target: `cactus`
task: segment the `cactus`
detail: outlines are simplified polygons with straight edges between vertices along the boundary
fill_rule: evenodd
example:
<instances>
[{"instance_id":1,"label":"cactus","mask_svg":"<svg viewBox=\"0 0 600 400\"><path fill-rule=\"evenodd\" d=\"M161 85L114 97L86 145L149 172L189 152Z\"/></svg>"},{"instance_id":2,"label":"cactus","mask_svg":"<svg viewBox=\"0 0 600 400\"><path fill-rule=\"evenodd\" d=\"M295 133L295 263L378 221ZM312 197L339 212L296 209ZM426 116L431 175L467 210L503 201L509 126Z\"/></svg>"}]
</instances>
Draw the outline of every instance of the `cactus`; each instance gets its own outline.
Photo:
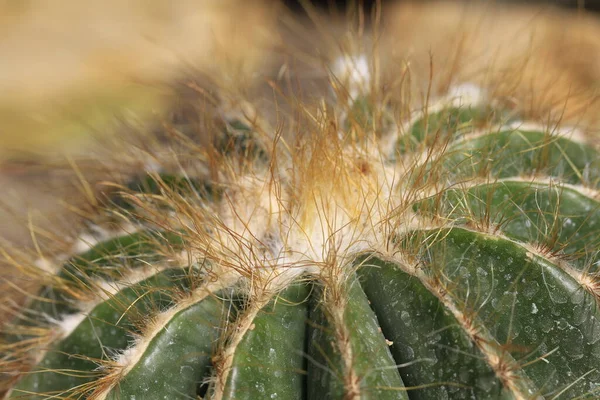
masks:
<instances>
[{"instance_id":1,"label":"cactus","mask_svg":"<svg viewBox=\"0 0 600 400\"><path fill-rule=\"evenodd\" d=\"M600 154L597 148L571 131L542 124L524 124L517 112L486 96L466 96L462 90L436 100L406 118L395 103L371 88L370 65L359 55L347 54L331 67L331 94L315 105L294 105L298 125L272 123L258 105L249 112L226 97L205 117L210 144L181 133L171 147L179 152L175 163L152 154L153 165L111 185L72 254L56 257L57 269L30 268L30 273L39 275L40 290L29 297L24 307L16 307L2 330L0 368L6 398L171 399L539 399L600 397ZM283 130L302 132L292 138Z\"/></svg>"}]
</instances>

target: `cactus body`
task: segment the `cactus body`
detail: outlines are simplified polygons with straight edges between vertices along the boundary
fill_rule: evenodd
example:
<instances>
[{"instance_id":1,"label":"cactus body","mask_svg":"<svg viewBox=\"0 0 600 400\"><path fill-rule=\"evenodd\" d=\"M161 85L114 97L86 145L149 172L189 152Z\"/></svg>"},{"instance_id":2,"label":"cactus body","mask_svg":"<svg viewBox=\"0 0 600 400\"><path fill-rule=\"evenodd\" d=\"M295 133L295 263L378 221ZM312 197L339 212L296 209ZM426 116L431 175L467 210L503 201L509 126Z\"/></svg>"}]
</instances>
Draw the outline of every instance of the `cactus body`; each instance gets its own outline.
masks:
<instances>
[{"instance_id":1,"label":"cactus body","mask_svg":"<svg viewBox=\"0 0 600 400\"><path fill-rule=\"evenodd\" d=\"M108 198L102 216L128 221L114 236L68 258L59 269L44 280L43 287L4 327L1 346L6 398L173 399L537 399L600 397L600 154L594 146L548 128L519 127L517 116L493 102L442 100L405 122L394 115L394 105L376 99L363 89L346 103L338 93L338 106L317 108L305 125L306 134L292 144L277 134L278 128L256 118L236 119L221 115L224 128L211 147L196 150L201 172L193 176L182 167L143 172Z\"/></svg>"}]
</instances>

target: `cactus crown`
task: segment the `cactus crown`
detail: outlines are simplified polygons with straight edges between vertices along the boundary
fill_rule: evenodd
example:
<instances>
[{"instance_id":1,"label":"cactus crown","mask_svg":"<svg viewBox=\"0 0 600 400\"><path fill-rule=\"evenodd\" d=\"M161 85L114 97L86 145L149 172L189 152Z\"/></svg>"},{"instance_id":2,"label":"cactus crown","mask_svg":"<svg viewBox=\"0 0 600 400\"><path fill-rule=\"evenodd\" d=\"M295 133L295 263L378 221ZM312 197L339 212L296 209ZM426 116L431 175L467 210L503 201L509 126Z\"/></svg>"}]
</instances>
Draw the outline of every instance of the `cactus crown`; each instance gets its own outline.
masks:
<instances>
[{"instance_id":1,"label":"cactus crown","mask_svg":"<svg viewBox=\"0 0 600 400\"><path fill-rule=\"evenodd\" d=\"M42 290L30 296L25 308L16 308L2 335L0 366L8 398L172 399L176 398L247 399L488 398L595 398L600 384L600 285L598 279L600 232L600 154L575 131L524 123L518 113L471 85L454 86L445 97L426 99L425 106L406 112L407 104L390 98L378 88L377 56L344 50L344 55L328 65L328 90L313 103L277 91L293 76L283 69L269 107L225 90L212 90L201 120L200 138L188 133L190 122L169 125L170 143L152 151L134 150L145 166L123 184L113 183L72 254L56 258L61 267L49 272L19 264L28 274L41 276Z\"/></svg>"}]
</instances>

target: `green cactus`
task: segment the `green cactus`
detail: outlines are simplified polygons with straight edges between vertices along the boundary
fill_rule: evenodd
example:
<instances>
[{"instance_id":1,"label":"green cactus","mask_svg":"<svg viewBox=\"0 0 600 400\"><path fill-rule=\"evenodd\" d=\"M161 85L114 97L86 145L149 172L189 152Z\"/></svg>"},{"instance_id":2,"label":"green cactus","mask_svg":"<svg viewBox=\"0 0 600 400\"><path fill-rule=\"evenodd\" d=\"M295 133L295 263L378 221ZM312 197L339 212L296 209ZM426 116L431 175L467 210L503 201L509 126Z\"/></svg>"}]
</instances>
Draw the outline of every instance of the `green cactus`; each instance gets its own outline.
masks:
<instances>
[{"instance_id":1,"label":"green cactus","mask_svg":"<svg viewBox=\"0 0 600 400\"><path fill-rule=\"evenodd\" d=\"M490 101L441 98L407 121L397 118L392 105L362 88L334 107L320 106L314 113L306 108L302 135L291 141L280 134L281 128L260 119L214 115L225 129L210 146L194 146L195 168L165 166L139 172L107 197L95 223L120 221L119 227L65 260L56 272L39 272L42 289L4 323L0 346L0 383L7 399L195 399L517 399L600 398L600 152L592 145L555 129L519 126L517 116ZM356 82L342 77L331 81L351 87Z\"/></svg>"}]
</instances>

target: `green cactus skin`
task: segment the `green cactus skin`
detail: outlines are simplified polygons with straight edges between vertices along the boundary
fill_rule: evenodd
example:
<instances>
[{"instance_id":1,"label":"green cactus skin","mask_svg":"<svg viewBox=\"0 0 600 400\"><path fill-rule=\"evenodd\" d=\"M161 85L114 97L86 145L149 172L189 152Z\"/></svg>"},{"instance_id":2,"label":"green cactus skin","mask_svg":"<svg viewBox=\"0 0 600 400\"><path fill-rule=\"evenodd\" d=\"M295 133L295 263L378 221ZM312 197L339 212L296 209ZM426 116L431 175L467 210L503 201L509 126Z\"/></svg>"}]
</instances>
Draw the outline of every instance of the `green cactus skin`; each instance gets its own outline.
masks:
<instances>
[{"instance_id":1,"label":"green cactus skin","mask_svg":"<svg viewBox=\"0 0 600 400\"><path fill-rule=\"evenodd\" d=\"M278 128L258 118L222 116L226 132L196 158L208 173L189 176L182 167L143 172L106 201L105 214L123 217L134 227L67 259L58 271L45 277L41 291L4 326L0 344L0 366L7 399L300 399L600 399L600 153L593 145L550 129L517 126L517 117L491 102L456 103L455 99L443 99L407 121L396 120L392 104L376 101L363 91L336 114L324 107L312 116L305 133L293 145L277 134Z\"/></svg>"}]
</instances>

